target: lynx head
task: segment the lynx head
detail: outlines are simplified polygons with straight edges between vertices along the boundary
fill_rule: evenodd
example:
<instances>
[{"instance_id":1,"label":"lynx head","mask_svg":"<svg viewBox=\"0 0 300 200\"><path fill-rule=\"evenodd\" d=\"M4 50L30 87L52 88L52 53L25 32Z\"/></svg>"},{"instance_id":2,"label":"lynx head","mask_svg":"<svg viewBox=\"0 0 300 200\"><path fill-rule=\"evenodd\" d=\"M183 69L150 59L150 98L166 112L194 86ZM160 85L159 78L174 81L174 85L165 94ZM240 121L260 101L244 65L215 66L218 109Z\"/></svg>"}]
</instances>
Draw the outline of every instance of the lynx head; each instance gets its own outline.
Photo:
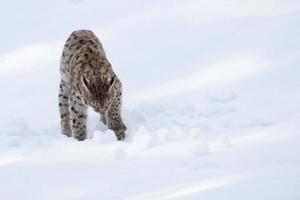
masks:
<instances>
[{"instance_id":1,"label":"lynx head","mask_svg":"<svg viewBox=\"0 0 300 200\"><path fill-rule=\"evenodd\" d=\"M108 110L111 103L116 94L115 93L114 85L115 85L117 79L115 75L112 76L104 79L99 76L95 75L83 75L82 78L83 91L84 99L88 105L90 105L95 111L100 113L104 113Z\"/></svg>"}]
</instances>

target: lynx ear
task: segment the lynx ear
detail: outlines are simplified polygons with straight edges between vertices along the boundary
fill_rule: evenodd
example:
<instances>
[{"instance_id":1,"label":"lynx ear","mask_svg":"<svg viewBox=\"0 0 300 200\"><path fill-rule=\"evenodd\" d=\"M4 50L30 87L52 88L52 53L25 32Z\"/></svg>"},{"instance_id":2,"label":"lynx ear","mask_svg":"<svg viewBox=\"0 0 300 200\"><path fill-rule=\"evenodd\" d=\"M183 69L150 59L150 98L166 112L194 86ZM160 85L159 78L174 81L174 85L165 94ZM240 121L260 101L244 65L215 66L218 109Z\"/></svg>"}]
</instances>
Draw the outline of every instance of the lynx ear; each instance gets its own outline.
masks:
<instances>
[{"instance_id":1,"label":"lynx ear","mask_svg":"<svg viewBox=\"0 0 300 200\"><path fill-rule=\"evenodd\" d=\"M81 80L83 84L83 85L88 92L89 90L90 80L87 78L86 77L84 74L81 79Z\"/></svg>"},{"instance_id":2,"label":"lynx ear","mask_svg":"<svg viewBox=\"0 0 300 200\"><path fill-rule=\"evenodd\" d=\"M109 87L109 89L110 91L112 87L113 87L116 80L116 77L114 76L110 77L107 78L107 83Z\"/></svg>"}]
</instances>

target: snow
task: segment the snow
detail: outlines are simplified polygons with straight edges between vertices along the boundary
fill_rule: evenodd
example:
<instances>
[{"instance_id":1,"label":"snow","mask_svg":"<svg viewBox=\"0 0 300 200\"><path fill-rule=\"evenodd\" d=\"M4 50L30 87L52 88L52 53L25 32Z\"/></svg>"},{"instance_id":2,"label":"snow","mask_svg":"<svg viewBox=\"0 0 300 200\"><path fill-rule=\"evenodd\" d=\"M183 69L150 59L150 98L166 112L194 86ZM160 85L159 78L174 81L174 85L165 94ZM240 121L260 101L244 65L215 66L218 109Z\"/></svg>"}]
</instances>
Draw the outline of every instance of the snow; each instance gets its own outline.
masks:
<instances>
[{"instance_id":1,"label":"snow","mask_svg":"<svg viewBox=\"0 0 300 200\"><path fill-rule=\"evenodd\" d=\"M300 125L299 64L299 17L300 5L298 1L290 0L282 2L267 0L246 2L234 0L228 1L153 1L149 2L133 0L123 1L56 1L28 3L16 7L14 2L7 2L0 19L6 40L0 46L0 84L1 98L0 127L0 189L1 199L23 200L30 199L49 200L70 199L181 200L253 199L292 200L300 199ZM59 59L64 41L72 31L80 28L92 29L100 38L115 71L123 82L124 90L123 117L128 129L125 141L117 141L112 131L104 126L95 112L89 110L88 139L81 143L60 134L57 100L59 79ZM20 13L7 20L8 13L13 10Z\"/></svg>"}]
</instances>

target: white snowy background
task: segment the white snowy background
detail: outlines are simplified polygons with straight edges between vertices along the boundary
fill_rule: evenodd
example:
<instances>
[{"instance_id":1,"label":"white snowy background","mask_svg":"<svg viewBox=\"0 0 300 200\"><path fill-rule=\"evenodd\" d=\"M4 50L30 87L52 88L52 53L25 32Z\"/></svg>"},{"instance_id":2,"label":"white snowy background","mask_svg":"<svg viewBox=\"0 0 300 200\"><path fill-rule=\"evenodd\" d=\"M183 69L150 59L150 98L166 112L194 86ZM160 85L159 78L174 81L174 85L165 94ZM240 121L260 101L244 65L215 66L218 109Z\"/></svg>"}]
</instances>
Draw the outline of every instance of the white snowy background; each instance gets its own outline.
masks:
<instances>
[{"instance_id":1,"label":"white snowy background","mask_svg":"<svg viewBox=\"0 0 300 200\"><path fill-rule=\"evenodd\" d=\"M1 1L0 26L0 89L1 93L0 128L0 199L19 200L120 200L218 200L222 199L239 200L300 200L300 195L300 47L300 0L294 0L209 0L156 0L148 1L134 0L116 1L79 0L61 1L57 0L17 1ZM102 125L97 114L90 110L89 123L89 139L83 142L75 141L60 134L57 98L59 79L59 59L64 42L73 30L89 29L95 32L102 42L115 71L123 82L124 90L123 116L128 128L128 136L124 142L116 141L114 134Z\"/></svg>"}]
</instances>

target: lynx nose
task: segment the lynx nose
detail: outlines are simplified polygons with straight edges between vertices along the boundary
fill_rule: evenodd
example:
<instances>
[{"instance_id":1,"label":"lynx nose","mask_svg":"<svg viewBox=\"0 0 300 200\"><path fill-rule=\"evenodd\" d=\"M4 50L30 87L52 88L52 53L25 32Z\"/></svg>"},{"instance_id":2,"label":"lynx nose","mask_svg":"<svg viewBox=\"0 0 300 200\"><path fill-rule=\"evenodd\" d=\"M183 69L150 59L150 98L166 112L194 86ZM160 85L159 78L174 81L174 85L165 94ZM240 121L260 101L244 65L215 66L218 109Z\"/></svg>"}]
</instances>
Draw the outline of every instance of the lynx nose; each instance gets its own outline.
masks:
<instances>
[{"instance_id":1,"label":"lynx nose","mask_svg":"<svg viewBox=\"0 0 300 200\"><path fill-rule=\"evenodd\" d=\"M97 108L96 111L102 114L104 114L106 110L103 108Z\"/></svg>"}]
</instances>

